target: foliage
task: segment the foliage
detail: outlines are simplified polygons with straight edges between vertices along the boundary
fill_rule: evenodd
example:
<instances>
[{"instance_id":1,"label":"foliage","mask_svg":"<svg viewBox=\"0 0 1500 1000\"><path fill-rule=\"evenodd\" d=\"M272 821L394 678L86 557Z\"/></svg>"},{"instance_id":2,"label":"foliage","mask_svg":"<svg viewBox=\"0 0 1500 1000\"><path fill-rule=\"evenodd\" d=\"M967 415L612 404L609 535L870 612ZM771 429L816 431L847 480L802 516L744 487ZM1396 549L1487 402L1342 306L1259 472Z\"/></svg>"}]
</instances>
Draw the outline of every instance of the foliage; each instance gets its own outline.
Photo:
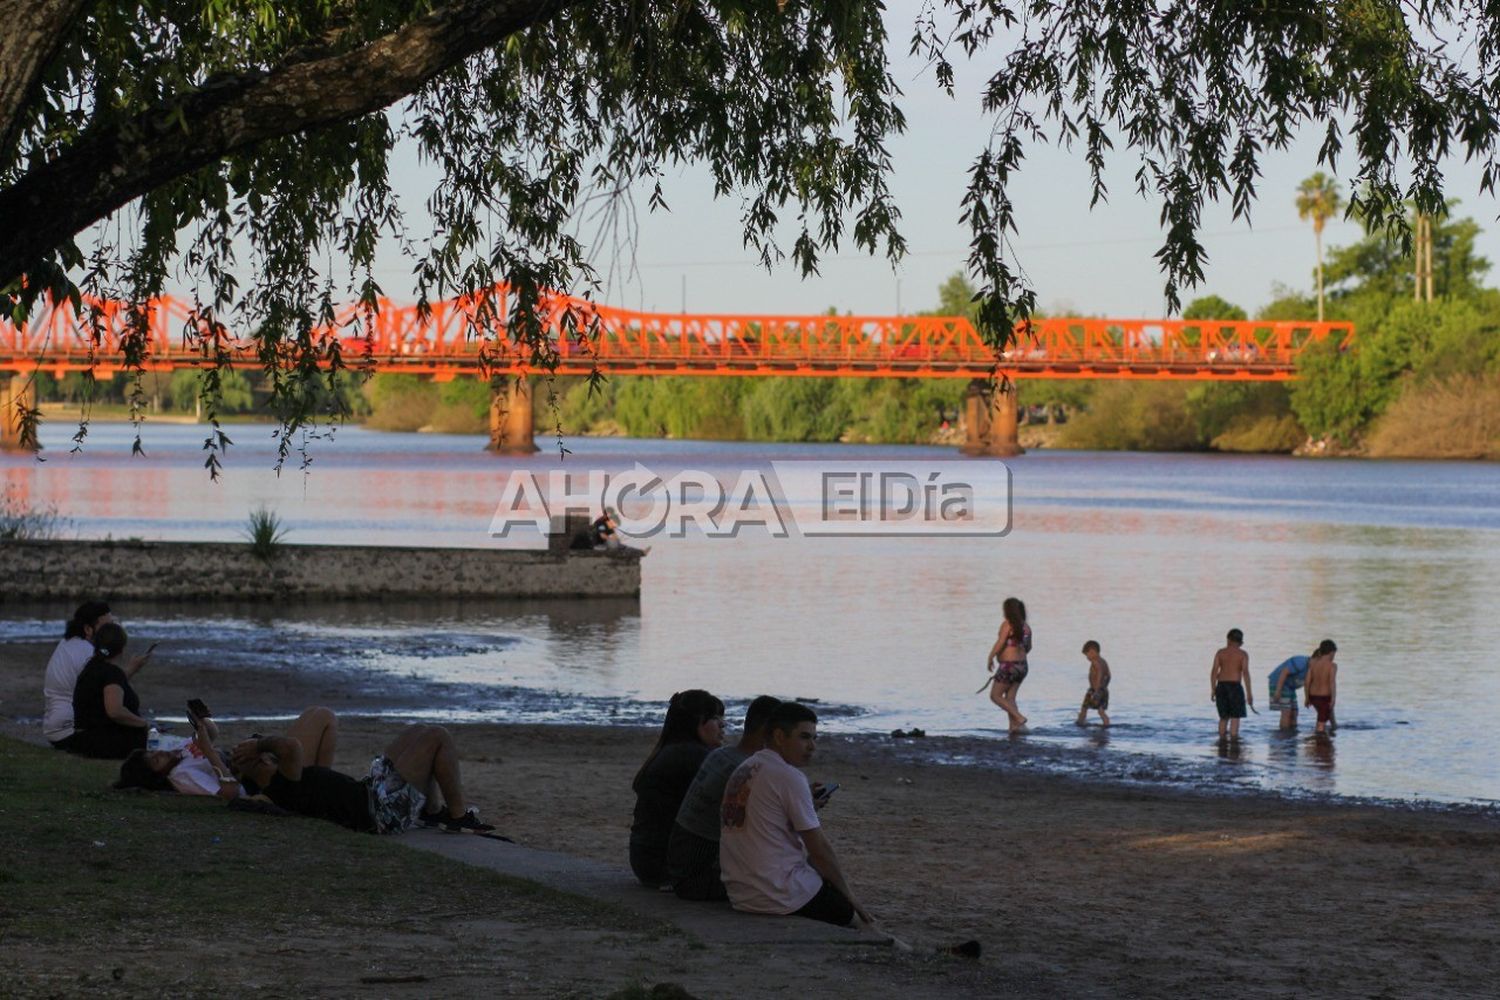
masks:
<instances>
[{"instance_id":1,"label":"foliage","mask_svg":"<svg viewBox=\"0 0 1500 1000\"><path fill-rule=\"evenodd\" d=\"M1376 296L1391 300L1414 298L1414 264L1409 247L1395 235L1375 227L1362 217L1366 230L1365 238L1349 246L1331 250L1325 272L1326 280L1336 301ZM1479 293L1483 277L1490 269L1490 262L1475 251L1475 242L1480 230L1477 224L1470 218L1453 219L1449 213L1457 202L1447 202L1432 221L1434 290L1436 298L1467 298Z\"/></svg>"},{"instance_id":2,"label":"foliage","mask_svg":"<svg viewBox=\"0 0 1500 1000\"><path fill-rule=\"evenodd\" d=\"M488 430L491 401L491 388L487 381L473 378L460 378L437 385L437 404L432 413L430 424L433 430L449 433L482 433Z\"/></svg>"},{"instance_id":3,"label":"foliage","mask_svg":"<svg viewBox=\"0 0 1500 1000\"><path fill-rule=\"evenodd\" d=\"M1368 448L1371 456L1391 458L1500 459L1500 376L1492 372L1488 374L1469 373L1451 374L1433 380L1407 379L1399 395L1374 426L1370 434Z\"/></svg>"},{"instance_id":4,"label":"foliage","mask_svg":"<svg viewBox=\"0 0 1500 1000\"><path fill-rule=\"evenodd\" d=\"M254 406L254 396L250 381L241 371L231 369L224 372L213 387L198 369L179 369L173 372L168 383L167 394L173 409L184 412L196 411L202 392L216 390L218 394L216 399L203 401L208 412L229 413L249 412Z\"/></svg>"},{"instance_id":5,"label":"foliage","mask_svg":"<svg viewBox=\"0 0 1500 1000\"><path fill-rule=\"evenodd\" d=\"M1058 443L1063 447L1096 450L1183 451L1202 449L1204 444L1187 406L1189 387L1178 383L1154 382L1108 382L1100 384L1094 392L1088 411L1071 419L1063 428Z\"/></svg>"},{"instance_id":6,"label":"foliage","mask_svg":"<svg viewBox=\"0 0 1500 1000\"><path fill-rule=\"evenodd\" d=\"M1196 298L1184 308L1181 315L1184 320L1218 319L1223 320L1244 320L1248 318L1244 309L1231 303L1217 295L1208 295Z\"/></svg>"},{"instance_id":7,"label":"foliage","mask_svg":"<svg viewBox=\"0 0 1500 1000\"><path fill-rule=\"evenodd\" d=\"M288 532L275 512L267 507L261 505L250 512L244 534L251 546L252 553L258 558L268 562L275 558Z\"/></svg>"},{"instance_id":8,"label":"foliage","mask_svg":"<svg viewBox=\"0 0 1500 1000\"><path fill-rule=\"evenodd\" d=\"M57 537L60 530L68 521L60 516L56 504L50 504L38 507L30 502L19 484L10 482L0 496L0 541L46 540Z\"/></svg>"},{"instance_id":9,"label":"foliage","mask_svg":"<svg viewBox=\"0 0 1500 1000\"><path fill-rule=\"evenodd\" d=\"M414 375L398 374L377 374L370 379L365 388L371 411L367 424L375 429L413 431L428 425L437 409L438 393L436 384Z\"/></svg>"},{"instance_id":10,"label":"foliage","mask_svg":"<svg viewBox=\"0 0 1500 1000\"><path fill-rule=\"evenodd\" d=\"M321 366L342 366L338 340L319 335L342 300L373 307L382 291L371 273L376 246L388 238L410 253L417 299L477 294L474 334L489 336L495 281L508 281L508 331L543 364L551 357L540 317L545 289L591 290L590 259L633 231L629 191L641 186L652 210L668 204L663 179L686 161L705 164L718 194L743 200L743 241L768 265L788 257L805 275L846 242L897 259L904 253L885 140L905 127L888 61L884 7L861 0L669 3L640 0L405 0L360 5L314 0L122 5L46 0L26 6L28 21L0 35L0 312L25 320L41 295L87 292L141 306L175 274L200 291L187 335L219 364L226 327L255 338L272 410L292 430L312 416ZM1134 156L1137 190L1162 200L1161 262L1169 305L1201 276L1205 256L1197 235L1204 201L1227 197L1237 218L1249 216L1263 152L1284 147L1303 125L1323 131L1320 160L1331 167L1350 129L1357 208L1377 232L1401 222L1408 195L1425 215L1440 214L1443 156L1462 152L1493 174L1500 121L1493 113L1500 23L1479 3L1202 4L1197 0L1017 4L992 0L938 0L918 7L908 46L951 93L962 61L985 74L980 106L992 117L956 201L971 237L967 272L982 289L974 316L997 345L1035 301L1009 243L1017 225L1011 192L1032 143L1078 144L1098 201L1116 144ZM412 235L388 178L397 143L408 142L441 174L425 203L431 235ZM126 310L129 365L141 365L146 309ZM592 243L574 225L584 216L599 220ZM217 432L208 437L211 471L224 442Z\"/></svg>"},{"instance_id":11,"label":"foliage","mask_svg":"<svg viewBox=\"0 0 1500 1000\"><path fill-rule=\"evenodd\" d=\"M1337 182L1331 177L1321 171L1317 171L1299 184L1295 201L1299 219L1312 222L1315 233L1320 236L1326 222L1345 207Z\"/></svg>"}]
</instances>

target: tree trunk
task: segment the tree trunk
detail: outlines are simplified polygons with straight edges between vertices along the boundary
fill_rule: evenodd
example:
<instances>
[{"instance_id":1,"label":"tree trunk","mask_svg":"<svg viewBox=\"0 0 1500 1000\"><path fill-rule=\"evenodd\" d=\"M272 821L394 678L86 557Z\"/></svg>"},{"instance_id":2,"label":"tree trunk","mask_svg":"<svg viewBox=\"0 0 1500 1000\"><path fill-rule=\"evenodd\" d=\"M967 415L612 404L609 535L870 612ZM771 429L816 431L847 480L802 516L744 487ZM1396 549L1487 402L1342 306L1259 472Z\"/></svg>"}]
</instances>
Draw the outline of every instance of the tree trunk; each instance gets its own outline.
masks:
<instances>
[{"instance_id":1,"label":"tree trunk","mask_svg":"<svg viewBox=\"0 0 1500 1000\"><path fill-rule=\"evenodd\" d=\"M0 150L13 149L24 116L23 110L34 97L43 72L68 37L68 28L79 18L87 4L87 0L6 0L0 3L0 23L5 27L0 33Z\"/></svg>"},{"instance_id":2,"label":"tree trunk","mask_svg":"<svg viewBox=\"0 0 1500 1000\"><path fill-rule=\"evenodd\" d=\"M1317 318L1320 323L1324 321L1324 269L1323 254L1321 242L1321 227L1315 227L1315 240L1317 252L1317 291L1318 311Z\"/></svg>"}]
</instances>

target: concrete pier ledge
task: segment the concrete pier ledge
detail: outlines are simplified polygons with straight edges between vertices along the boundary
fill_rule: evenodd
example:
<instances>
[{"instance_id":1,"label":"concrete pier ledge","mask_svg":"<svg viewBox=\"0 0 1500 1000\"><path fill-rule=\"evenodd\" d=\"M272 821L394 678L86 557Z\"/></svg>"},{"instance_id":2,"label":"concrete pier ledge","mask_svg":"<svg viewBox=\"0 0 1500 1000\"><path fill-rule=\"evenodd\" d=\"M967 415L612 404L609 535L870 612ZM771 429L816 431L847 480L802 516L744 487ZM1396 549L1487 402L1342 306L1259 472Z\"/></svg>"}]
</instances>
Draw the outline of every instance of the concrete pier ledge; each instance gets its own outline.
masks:
<instances>
[{"instance_id":1,"label":"concrete pier ledge","mask_svg":"<svg viewBox=\"0 0 1500 1000\"><path fill-rule=\"evenodd\" d=\"M300 600L361 600L387 597L444 598L638 597L640 592L640 556L635 551L566 550L555 544L550 550L515 550L280 544L270 558L262 559L246 543L49 540L0 543L0 601L11 600L215 600L231 599Z\"/></svg>"}]
</instances>

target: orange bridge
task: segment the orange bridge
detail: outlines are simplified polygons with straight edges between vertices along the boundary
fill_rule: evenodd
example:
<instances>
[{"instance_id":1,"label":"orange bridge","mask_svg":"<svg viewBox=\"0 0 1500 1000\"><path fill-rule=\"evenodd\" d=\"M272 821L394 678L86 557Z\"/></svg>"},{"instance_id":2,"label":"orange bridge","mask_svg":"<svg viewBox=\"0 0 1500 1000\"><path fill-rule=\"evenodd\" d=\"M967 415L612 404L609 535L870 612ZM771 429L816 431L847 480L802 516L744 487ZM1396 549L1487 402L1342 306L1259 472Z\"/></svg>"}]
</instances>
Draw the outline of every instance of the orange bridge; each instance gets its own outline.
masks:
<instances>
[{"instance_id":1,"label":"orange bridge","mask_svg":"<svg viewBox=\"0 0 1500 1000\"><path fill-rule=\"evenodd\" d=\"M1295 379L1297 357L1308 345L1327 340L1347 348L1355 334L1348 323L1058 318L1037 319L1018 328L1013 345L997 355L965 318L674 314L640 312L596 305L578 297L552 296L542 312L557 352L556 374L654 375L959 378L972 380L966 415L969 453L1015 453L1014 388L991 377L1255 381ZM313 338L325 352L337 340L346 364L370 363L378 371L429 375L438 381L482 373L522 376L546 373L527 350L505 337L507 296L497 295L498 317L484 320L471 299L436 302L425 320L414 307L383 301L373 315L349 308ZM34 369L58 375L92 368L102 378L126 367L120 344L128 313L118 302L90 302L83 318L64 302L35 315L23 330L0 321L0 367L22 374L0 393L8 431L26 375ZM188 304L166 297L150 303L143 369L157 371L207 364L218 347L235 367L262 367L253 342L221 332L215 346ZM492 447L506 451L531 451L531 399L525 378L516 378L497 393L492 412ZM589 338L563 336L566 329L590 329Z\"/></svg>"}]
</instances>

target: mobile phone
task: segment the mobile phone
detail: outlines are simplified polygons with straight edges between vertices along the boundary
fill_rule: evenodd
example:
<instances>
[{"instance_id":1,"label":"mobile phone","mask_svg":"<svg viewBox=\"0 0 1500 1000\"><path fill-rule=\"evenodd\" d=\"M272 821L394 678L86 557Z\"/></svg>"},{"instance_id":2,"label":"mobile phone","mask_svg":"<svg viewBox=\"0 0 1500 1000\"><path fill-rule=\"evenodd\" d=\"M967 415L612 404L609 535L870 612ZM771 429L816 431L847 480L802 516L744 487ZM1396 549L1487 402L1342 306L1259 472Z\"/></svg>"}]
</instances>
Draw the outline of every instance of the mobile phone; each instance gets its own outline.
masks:
<instances>
[{"instance_id":1,"label":"mobile phone","mask_svg":"<svg viewBox=\"0 0 1500 1000\"><path fill-rule=\"evenodd\" d=\"M195 698L187 701L186 705L190 720L195 718L200 719L206 719L211 717L211 712L204 702L199 699Z\"/></svg>"},{"instance_id":2,"label":"mobile phone","mask_svg":"<svg viewBox=\"0 0 1500 1000\"><path fill-rule=\"evenodd\" d=\"M833 793L841 787L839 783L834 783L823 786L820 793L815 797L826 802L832 797Z\"/></svg>"},{"instance_id":3,"label":"mobile phone","mask_svg":"<svg viewBox=\"0 0 1500 1000\"><path fill-rule=\"evenodd\" d=\"M144 655L146 657L150 657L159 644L159 641L154 641L148 648Z\"/></svg>"}]
</instances>

